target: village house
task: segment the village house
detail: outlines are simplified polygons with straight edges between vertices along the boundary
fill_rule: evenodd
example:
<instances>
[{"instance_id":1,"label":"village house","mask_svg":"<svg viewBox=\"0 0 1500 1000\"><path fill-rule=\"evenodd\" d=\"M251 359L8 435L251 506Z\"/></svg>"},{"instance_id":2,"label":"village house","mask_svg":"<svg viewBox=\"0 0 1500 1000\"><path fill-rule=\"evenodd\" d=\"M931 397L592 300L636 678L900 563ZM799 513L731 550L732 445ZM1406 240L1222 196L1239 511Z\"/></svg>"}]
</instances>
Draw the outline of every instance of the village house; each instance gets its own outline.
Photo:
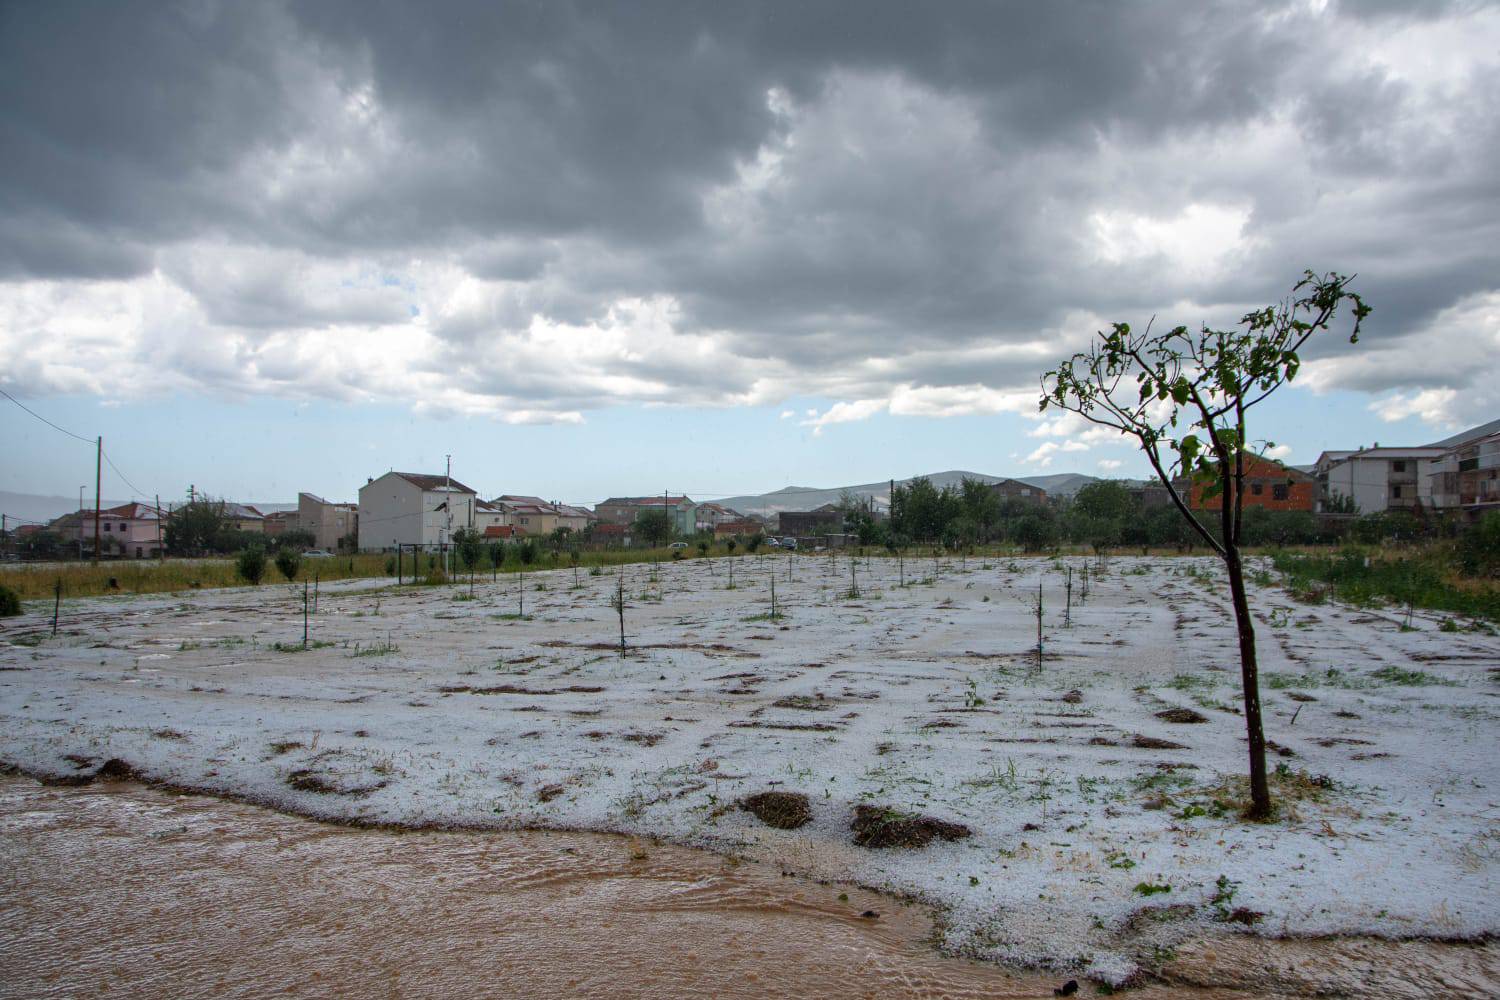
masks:
<instances>
[{"instance_id":1,"label":"village house","mask_svg":"<svg viewBox=\"0 0 1500 1000\"><path fill-rule=\"evenodd\" d=\"M539 497L522 495L502 495L490 501L490 505L505 514L505 523L511 526L518 536L544 536L552 533L558 525L559 513L556 508Z\"/></svg>"},{"instance_id":2,"label":"village house","mask_svg":"<svg viewBox=\"0 0 1500 1000\"><path fill-rule=\"evenodd\" d=\"M1256 507L1271 510L1313 512L1318 500L1318 482L1313 476L1261 455L1246 452L1244 456L1245 488L1243 502L1246 508ZM1186 480L1180 479L1173 484L1178 492L1188 498L1188 506L1195 510L1220 510L1223 498L1219 496L1204 498L1204 483L1193 483L1190 490Z\"/></svg>"},{"instance_id":3,"label":"village house","mask_svg":"<svg viewBox=\"0 0 1500 1000\"><path fill-rule=\"evenodd\" d=\"M161 511L153 506L133 502L100 511L98 518L100 549L101 555L119 555L128 558L157 558L161 553L164 525ZM91 510L80 511L78 536L82 549L92 552L95 538L95 512Z\"/></svg>"},{"instance_id":4,"label":"village house","mask_svg":"<svg viewBox=\"0 0 1500 1000\"><path fill-rule=\"evenodd\" d=\"M241 532L264 533L264 514L253 506L226 501L221 505L225 528Z\"/></svg>"},{"instance_id":5,"label":"village house","mask_svg":"<svg viewBox=\"0 0 1500 1000\"><path fill-rule=\"evenodd\" d=\"M594 512L599 521L619 525L631 525L643 512L666 509L670 517L673 533L679 535L695 534L697 525L696 510L698 505L685 496L651 496L630 498L622 497L611 498L597 504Z\"/></svg>"},{"instance_id":6,"label":"village house","mask_svg":"<svg viewBox=\"0 0 1500 1000\"><path fill-rule=\"evenodd\" d=\"M807 537L842 532L844 528L844 512L837 506L829 503L810 511L782 511L777 516L778 533L799 537Z\"/></svg>"},{"instance_id":7,"label":"village house","mask_svg":"<svg viewBox=\"0 0 1500 1000\"><path fill-rule=\"evenodd\" d=\"M359 547L361 551L382 551L405 545L417 545L434 548L451 542L454 531L475 526L477 494L474 490L448 476L391 471L366 483L359 491L358 509L360 516Z\"/></svg>"},{"instance_id":8,"label":"village house","mask_svg":"<svg viewBox=\"0 0 1500 1000\"><path fill-rule=\"evenodd\" d=\"M722 540L738 536L752 536L764 534L765 526L762 522L754 519L744 518L739 520L723 521L715 524L713 531L716 540Z\"/></svg>"},{"instance_id":9,"label":"village house","mask_svg":"<svg viewBox=\"0 0 1500 1000\"><path fill-rule=\"evenodd\" d=\"M1017 499L1038 504L1044 504L1047 500L1047 492L1039 487L1013 479L1006 478L990 485L989 489L1003 500L1010 499Z\"/></svg>"},{"instance_id":10,"label":"village house","mask_svg":"<svg viewBox=\"0 0 1500 1000\"><path fill-rule=\"evenodd\" d=\"M744 516L737 511L714 502L705 502L698 505L695 515L696 527L698 531L713 532L718 524L742 520Z\"/></svg>"},{"instance_id":11,"label":"village house","mask_svg":"<svg viewBox=\"0 0 1500 1000\"><path fill-rule=\"evenodd\" d=\"M263 531L268 536L279 536L291 531L298 529L298 513L295 509L288 511L278 511L267 513L263 521Z\"/></svg>"},{"instance_id":12,"label":"village house","mask_svg":"<svg viewBox=\"0 0 1500 1000\"><path fill-rule=\"evenodd\" d=\"M567 529L576 534L582 534L595 519L593 513L582 507L560 503L554 501L552 505L557 512L557 527Z\"/></svg>"},{"instance_id":13,"label":"village house","mask_svg":"<svg viewBox=\"0 0 1500 1000\"><path fill-rule=\"evenodd\" d=\"M334 503L307 492L299 492L296 528L313 534L315 549L331 551L347 547L358 547L356 543L358 527L358 506L351 503Z\"/></svg>"}]
</instances>

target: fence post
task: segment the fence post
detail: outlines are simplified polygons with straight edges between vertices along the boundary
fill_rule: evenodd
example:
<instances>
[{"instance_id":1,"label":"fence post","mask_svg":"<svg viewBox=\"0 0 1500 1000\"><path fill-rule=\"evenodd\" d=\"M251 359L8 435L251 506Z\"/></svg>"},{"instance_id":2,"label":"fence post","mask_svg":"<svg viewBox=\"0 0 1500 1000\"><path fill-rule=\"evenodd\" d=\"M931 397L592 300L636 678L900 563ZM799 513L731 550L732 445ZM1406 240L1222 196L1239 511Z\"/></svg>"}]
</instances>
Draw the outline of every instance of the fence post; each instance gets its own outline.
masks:
<instances>
[{"instance_id":1,"label":"fence post","mask_svg":"<svg viewBox=\"0 0 1500 1000\"><path fill-rule=\"evenodd\" d=\"M308 627L309 587L308 583L304 580L304 626L303 649L307 649L308 645Z\"/></svg>"},{"instance_id":2,"label":"fence post","mask_svg":"<svg viewBox=\"0 0 1500 1000\"><path fill-rule=\"evenodd\" d=\"M54 616L52 626L52 635L56 636L58 629L58 623L60 608L60 599L62 587L62 582L59 577L55 584L55 595Z\"/></svg>"}]
</instances>

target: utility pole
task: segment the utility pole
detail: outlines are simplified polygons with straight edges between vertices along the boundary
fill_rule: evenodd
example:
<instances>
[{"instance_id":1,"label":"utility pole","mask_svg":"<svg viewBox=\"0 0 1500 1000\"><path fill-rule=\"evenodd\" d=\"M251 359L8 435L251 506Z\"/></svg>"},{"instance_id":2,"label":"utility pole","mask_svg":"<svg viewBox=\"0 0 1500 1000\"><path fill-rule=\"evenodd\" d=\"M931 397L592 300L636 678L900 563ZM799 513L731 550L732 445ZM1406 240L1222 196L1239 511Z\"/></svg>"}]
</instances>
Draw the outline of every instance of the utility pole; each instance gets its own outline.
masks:
<instances>
[{"instance_id":1,"label":"utility pole","mask_svg":"<svg viewBox=\"0 0 1500 1000\"><path fill-rule=\"evenodd\" d=\"M97 567L100 556L100 525L101 503L102 455L102 435L97 438L96 445L96 499L94 533L94 545L93 562Z\"/></svg>"},{"instance_id":2,"label":"utility pole","mask_svg":"<svg viewBox=\"0 0 1500 1000\"><path fill-rule=\"evenodd\" d=\"M159 493L155 496L158 550L158 560L160 564L164 560L162 513Z\"/></svg>"},{"instance_id":3,"label":"utility pole","mask_svg":"<svg viewBox=\"0 0 1500 1000\"><path fill-rule=\"evenodd\" d=\"M80 562L83 560L83 530L82 519L84 508L83 504L84 502L83 497L85 486L81 484L80 489L79 511L80 515L80 522L78 532L78 554Z\"/></svg>"},{"instance_id":4,"label":"utility pole","mask_svg":"<svg viewBox=\"0 0 1500 1000\"><path fill-rule=\"evenodd\" d=\"M451 474L451 455L445 455L446 464L445 473L445 506L446 528L443 542L451 541L452 509ZM444 550L444 568L445 576L451 576L451 556L445 543Z\"/></svg>"}]
</instances>

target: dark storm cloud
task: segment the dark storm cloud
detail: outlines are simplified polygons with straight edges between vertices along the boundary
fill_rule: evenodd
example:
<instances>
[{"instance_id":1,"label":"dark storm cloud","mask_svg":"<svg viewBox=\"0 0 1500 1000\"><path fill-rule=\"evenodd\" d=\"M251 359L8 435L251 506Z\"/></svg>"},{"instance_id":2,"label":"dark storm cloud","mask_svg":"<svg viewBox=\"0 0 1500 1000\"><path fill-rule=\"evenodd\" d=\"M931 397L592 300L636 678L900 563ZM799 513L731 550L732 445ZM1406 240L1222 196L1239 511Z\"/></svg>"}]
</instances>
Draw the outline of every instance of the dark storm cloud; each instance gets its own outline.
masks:
<instances>
[{"instance_id":1,"label":"dark storm cloud","mask_svg":"<svg viewBox=\"0 0 1500 1000\"><path fill-rule=\"evenodd\" d=\"M1026 359L967 359L974 346L1058 339L1059 351L1091 332L1078 317L1138 319L1185 302L1202 312L1173 319L1225 321L1282 293L1305 266L1355 271L1378 310L1368 340L1392 348L1418 342L1445 311L1497 290L1495 47L1440 33L1450 24L1495 26L1478 4L1157 3L415 3L332 1L299 3L11 3L0 8L0 281L164 278L174 290L172 324L264 338L280 330L401 324L417 314L437 345L423 368L440 369L540 320L611 332L619 302L671 300L677 333L714 337L712 358L601 356L597 372L468 366L455 386L573 411L656 391L664 402L745 398L756 378L727 366L753 366L769 380L760 393L975 384L1007 387L1030 382ZM1442 46L1428 61L1466 71L1424 80L1360 49ZM900 373L877 366L845 381L806 376L875 359L905 359ZM232 378L234 353L192 351L193 369ZM1370 391L1401 384L1395 375L1367 367L1347 379ZM1238 232L1203 229L1194 220L1242 218Z\"/></svg>"}]
</instances>

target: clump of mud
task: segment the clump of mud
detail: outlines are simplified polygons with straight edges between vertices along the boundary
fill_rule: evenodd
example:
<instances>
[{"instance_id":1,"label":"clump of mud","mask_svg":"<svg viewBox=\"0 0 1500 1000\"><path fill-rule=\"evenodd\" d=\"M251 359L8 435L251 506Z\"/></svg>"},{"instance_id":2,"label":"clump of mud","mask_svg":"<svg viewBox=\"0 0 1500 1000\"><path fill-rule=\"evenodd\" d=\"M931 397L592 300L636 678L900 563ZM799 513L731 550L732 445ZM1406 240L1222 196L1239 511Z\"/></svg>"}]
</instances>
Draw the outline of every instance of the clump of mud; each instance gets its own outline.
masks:
<instances>
[{"instance_id":1,"label":"clump of mud","mask_svg":"<svg viewBox=\"0 0 1500 1000\"><path fill-rule=\"evenodd\" d=\"M134 766L119 758L109 758L95 773L95 778L105 780L135 781L144 783L146 780Z\"/></svg>"},{"instance_id":2,"label":"clump of mud","mask_svg":"<svg viewBox=\"0 0 1500 1000\"><path fill-rule=\"evenodd\" d=\"M967 826L926 816L905 813L885 807L866 805L858 805L851 825L856 845L874 849L895 847L913 849L925 847L935 838L953 841L971 836L972 832Z\"/></svg>"},{"instance_id":3,"label":"clump of mud","mask_svg":"<svg viewBox=\"0 0 1500 1000\"><path fill-rule=\"evenodd\" d=\"M1132 737L1132 745L1138 748L1145 749L1176 750L1189 749L1184 745L1163 739L1138 734Z\"/></svg>"},{"instance_id":4,"label":"clump of mud","mask_svg":"<svg viewBox=\"0 0 1500 1000\"><path fill-rule=\"evenodd\" d=\"M1166 710L1156 713L1156 717L1170 723L1187 724L1204 723L1208 721L1207 717L1192 709L1179 707Z\"/></svg>"},{"instance_id":5,"label":"clump of mud","mask_svg":"<svg viewBox=\"0 0 1500 1000\"><path fill-rule=\"evenodd\" d=\"M811 820L811 811L808 797L803 793L768 791L742 798L738 804L740 808L750 812L767 825L778 829L791 830L799 828Z\"/></svg>"}]
</instances>

